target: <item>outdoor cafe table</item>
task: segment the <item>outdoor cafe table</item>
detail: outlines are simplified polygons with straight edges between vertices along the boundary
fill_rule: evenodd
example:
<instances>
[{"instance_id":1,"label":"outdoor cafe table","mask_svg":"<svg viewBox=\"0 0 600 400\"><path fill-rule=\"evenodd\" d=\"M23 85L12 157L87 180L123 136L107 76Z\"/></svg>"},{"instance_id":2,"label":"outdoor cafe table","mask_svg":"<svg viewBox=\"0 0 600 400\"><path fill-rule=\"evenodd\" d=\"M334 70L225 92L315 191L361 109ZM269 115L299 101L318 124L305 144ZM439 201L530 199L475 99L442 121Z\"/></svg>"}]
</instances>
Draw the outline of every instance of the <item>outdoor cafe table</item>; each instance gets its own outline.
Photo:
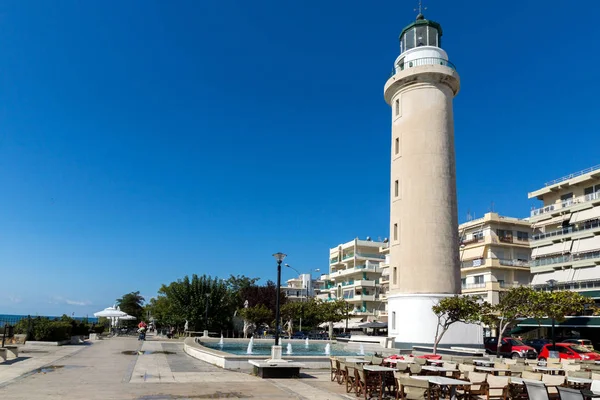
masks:
<instances>
[{"instance_id":1,"label":"outdoor cafe table","mask_svg":"<svg viewBox=\"0 0 600 400\"><path fill-rule=\"evenodd\" d=\"M494 365L494 361L488 360L478 359L473 360L473 362L475 365L486 366L492 366Z\"/></svg>"},{"instance_id":2,"label":"outdoor cafe table","mask_svg":"<svg viewBox=\"0 0 600 400\"><path fill-rule=\"evenodd\" d=\"M475 370L480 371L489 372L495 375L497 375L501 372L510 372L510 369L502 368L489 367L481 366L474 366Z\"/></svg>"},{"instance_id":3,"label":"outdoor cafe table","mask_svg":"<svg viewBox=\"0 0 600 400\"><path fill-rule=\"evenodd\" d=\"M387 367L375 365L364 365L363 368L365 371L374 372L378 374L379 378L378 378L381 383L381 393L383 393L383 388L385 380L383 376L387 373L393 373L396 369Z\"/></svg>"},{"instance_id":4,"label":"outdoor cafe table","mask_svg":"<svg viewBox=\"0 0 600 400\"><path fill-rule=\"evenodd\" d=\"M367 364L371 362L370 361L360 358L346 358L345 361L349 363L363 364Z\"/></svg>"},{"instance_id":5,"label":"outdoor cafe table","mask_svg":"<svg viewBox=\"0 0 600 400\"><path fill-rule=\"evenodd\" d=\"M510 379L510 383L515 384L522 385L525 383L529 383L538 384L542 383L542 381L536 380L528 379L517 377L512 377L511 375Z\"/></svg>"},{"instance_id":6,"label":"outdoor cafe table","mask_svg":"<svg viewBox=\"0 0 600 400\"><path fill-rule=\"evenodd\" d=\"M436 372L459 372L457 369L453 368L448 368L433 366L422 366L422 370L424 370Z\"/></svg>"},{"instance_id":7,"label":"outdoor cafe table","mask_svg":"<svg viewBox=\"0 0 600 400\"><path fill-rule=\"evenodd\" d=\"M415 363L414 359L410 358L406 359L401 359L397 358L397 359L386 358L382 361L385 363L393 364L402 363L412 364Z\"/></svg>"},{"instance_id":8,"label":"outdoor cafe table","mask_svg":"<svg viewBox=\"0 0 600 400\"><path fill-rule=\"evenodd\" d=\"M441 376L425 375L412 375L411 378L428 381L430 383L435 384L440 386L444 386L449 388L450 398L454 400L456 399L456 386L470 386L471 382Z\"/></svg>"},{"instance_id":9,"label":"outdoor cafe table","mask_svg":"<svg viewBox=\"0 0 600 400\"><path fill-rule=\"evenodd\" d=\"M431 365L439 365L444 363L444 361L442 360L427 359L426 362Z\"/></svg>"},{"instance_id":10,"label":"outdoor cafe table","mask_svg":"<svg viewBox=\"0 0 600 400\"><path fill-rule=\"evenodd\" d=\"M557 374L564 373L564 369L560 368L554 368L541 366L533 365L531 367L535 370L540 372L552 374Z\"/></svg>"}]
</instances>

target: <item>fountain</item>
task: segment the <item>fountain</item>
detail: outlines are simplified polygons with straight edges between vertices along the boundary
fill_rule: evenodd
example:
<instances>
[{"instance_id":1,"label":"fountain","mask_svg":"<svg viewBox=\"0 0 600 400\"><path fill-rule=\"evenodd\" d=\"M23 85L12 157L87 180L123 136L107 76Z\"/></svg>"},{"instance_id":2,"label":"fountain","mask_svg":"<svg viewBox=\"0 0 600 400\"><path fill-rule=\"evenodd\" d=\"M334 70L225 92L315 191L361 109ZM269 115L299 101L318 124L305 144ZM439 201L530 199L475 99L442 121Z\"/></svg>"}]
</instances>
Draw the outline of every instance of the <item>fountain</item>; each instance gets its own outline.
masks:
<instances>
[{"instance_id":1,"label":"fountain","mask_svg":"<svg viewBox=\"0 0 600 400\"><path fill-rule=\"evenodd\" d=\"M221 337L219 343L218 343L220 347L221 345L221 348L224 344L223 336L221 333Z\"/></svg>"},{"instance_id":2,"label":"fountain","mask_svg":"<svg viewBox=\"0 0 600 400\"><path fill-rule=\"evenodd\" d=\"M252 336L248 344L247 350L247 354L253 354L253 336Z\"/></svg>"},{"instance_id":3,"label":"fountain","mask_svg":"<svg viewBox=\"0 0 600 400\"><path fill-rule=\"evenodd\" d=\"M330 343L327 343L325 347L325 355L330 355L331 353L331 347ZM363 353L364 355L364 352Z\"/></svg>"},{"instance_id":4,"label":"fountain","mask_svg":"<svg viewBox=\"0 0 600 400\"><path fill-rule=\"evenodd\" d=\"M309 341L308 336L305 340L305 347L308 348L309 346Z\"/></svg>"},{"instance_id":5,"label":"fountain","mask_svg":"<svg viewBox=\"0 0 600 400\"><path fill-rule=\"evenodd\" d=\"M287 347L286 355L287 353L287 355L291 355L293 353L292 348L292 344L288 342Z\"/></svg>"},{"instance_id":6,"label":"fountain","mask_svg":"<svg viewBox=\"0 0 600 400\"><path fill-rule=\"evenodd\" d=\"M365 354L364 348L363 344L360 344L359 355L360 355L364 356Z\"/></svg>"}]
</instances>

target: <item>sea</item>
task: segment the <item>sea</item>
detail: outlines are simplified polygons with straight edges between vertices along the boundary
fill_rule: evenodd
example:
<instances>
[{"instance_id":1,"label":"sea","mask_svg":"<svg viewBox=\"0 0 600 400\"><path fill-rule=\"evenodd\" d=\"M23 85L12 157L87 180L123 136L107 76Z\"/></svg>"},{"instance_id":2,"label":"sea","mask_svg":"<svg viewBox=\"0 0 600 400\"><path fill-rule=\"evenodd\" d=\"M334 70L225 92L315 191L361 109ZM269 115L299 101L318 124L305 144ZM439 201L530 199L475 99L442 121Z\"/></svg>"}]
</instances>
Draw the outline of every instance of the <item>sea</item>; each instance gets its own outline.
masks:
<instances>
[{"instance_id":1,"label":"sea","mask_svg":"<svg viewBox=\"0 0 600 400\"><path fill-rule=\"evenodd\" d=\"M18 315L0 314L0 327L3 327L5 325L14 325L19 321L23 319L27 319L29 317L33 318L38 317L42 317L51 319L51 320L55 319L59 319L62 317L58 316L29 315ZM76 317L74 316L70 318L80 321L87 319L89 323L98 323L98 318L94 317Z\"/></svg>"}]
</instances>

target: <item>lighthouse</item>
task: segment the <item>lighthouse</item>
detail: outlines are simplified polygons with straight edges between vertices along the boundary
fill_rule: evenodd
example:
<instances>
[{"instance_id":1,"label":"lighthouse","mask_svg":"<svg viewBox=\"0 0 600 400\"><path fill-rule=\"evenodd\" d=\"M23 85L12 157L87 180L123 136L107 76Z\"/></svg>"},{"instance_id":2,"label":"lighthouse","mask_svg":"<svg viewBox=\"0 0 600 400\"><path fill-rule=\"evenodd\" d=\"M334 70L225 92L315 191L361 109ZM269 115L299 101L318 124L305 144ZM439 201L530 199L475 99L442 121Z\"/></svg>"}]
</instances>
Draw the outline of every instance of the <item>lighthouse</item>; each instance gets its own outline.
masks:
<instances>
[{"instance_id":1,"label":"lighthouse","mask_svg":"<svg viewBox=\"0 0 600 400\"><path fill-rule=\"evenodd\" d=\"M396 348L410 348L415 345L429 346L433 343L437 320L431 308L442 298L459 294L461 290L456 184L453 101L460 88L459 74L442 47L442 28L439 23L426 19L420 12L415 21L403 29L400 35L400 54L395 60L392 73L384 86L384 99L391 107L391 175L389 268L390 272L390 289L388 293L388 333L395 338ZM444 337L440 345L481 345L483 339L480 326L455 323Z\"/></svg>"}]
</instances>

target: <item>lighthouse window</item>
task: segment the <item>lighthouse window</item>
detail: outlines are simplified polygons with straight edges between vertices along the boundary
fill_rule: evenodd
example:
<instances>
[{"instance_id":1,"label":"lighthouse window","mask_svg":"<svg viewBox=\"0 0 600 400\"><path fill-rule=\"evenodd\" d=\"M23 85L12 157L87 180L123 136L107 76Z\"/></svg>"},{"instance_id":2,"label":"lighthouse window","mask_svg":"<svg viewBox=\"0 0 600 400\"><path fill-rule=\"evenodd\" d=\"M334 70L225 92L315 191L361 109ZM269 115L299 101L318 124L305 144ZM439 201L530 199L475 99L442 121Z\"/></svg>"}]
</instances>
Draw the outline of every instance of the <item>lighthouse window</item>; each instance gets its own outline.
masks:
<instances>
[{"instance_id":1,"label":"lighthouse window","mask_svg":"<svg viewBox=\"0 0 600 400\"><path fill-rule=\"evenodd\" d=\"M400 112L400 104L399 99L396 99L395 104L395 115L398 116Z\"/></svg>"},{"instance_id":2,"label":"lighthouse window","mask_svg":"<svg viewBox=\"0 0 600 400\"><path fill-rule=\"evenodd\" d=\"M397 138L395 140L395 154L398 155L399 153L400 144L400 140L401 139Z\"/></svg>"},{"instance_id":3,"label":"lighthouse window","mask_svg":"<svg viewBox=\"0 0 600 400\"><path fill-rule=\"evenodd\" d=\"M438 33L436 28L430 27L428 27L428 42L429 46L438 46L439 48L439 44L437 42Z\"/></svg>"},{"instance_id":4,"label":"lighthouse window","mask_svg":"<svg viewBox=\"0 0 600 400\"><path fill-rule=\"evenodd\" d=\"M400 196L399 195L399 180L395 180L394 187L395 198L396 197Z\"/></svg>"},{"instance_id":5,"label":"lighthouse window","mask_svg":"<svg viewBox=\"0 0 600 400\"><path fill-rule=\"evenodd\" d=\"M417 47L422 46L426 46L428 42L427 35L427 26L419 26L417 27L416 28L416 45Z\"/></svg>"},{"instance_id":6,"label":"lighthouse window","mask_svg":"<svg viewBox=\"0 0 600 400\"><path fill-rule=\"evenodd\" d=\"M405 33L406 45L405 49L407 50L415 47L415 31L416 30L412 29Z\"/></svg>"}]
</instances>

